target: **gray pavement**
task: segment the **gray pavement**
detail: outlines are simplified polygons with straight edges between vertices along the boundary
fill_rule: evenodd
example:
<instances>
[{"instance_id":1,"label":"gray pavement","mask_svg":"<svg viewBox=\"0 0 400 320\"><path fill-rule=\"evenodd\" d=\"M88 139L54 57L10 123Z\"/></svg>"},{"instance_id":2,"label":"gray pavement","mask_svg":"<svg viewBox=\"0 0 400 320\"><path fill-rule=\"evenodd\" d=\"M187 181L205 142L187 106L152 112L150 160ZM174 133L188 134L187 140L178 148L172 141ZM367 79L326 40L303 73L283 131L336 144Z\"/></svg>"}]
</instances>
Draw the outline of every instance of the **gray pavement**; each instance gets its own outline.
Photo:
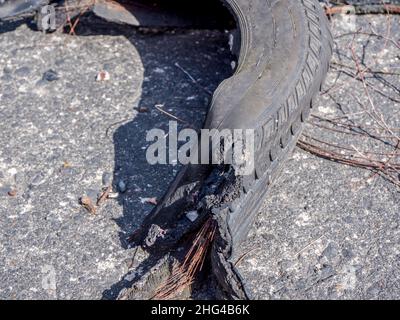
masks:
<instances>
[{"instance_id":1,"label":"gray pavement","mask_svg":"<svg viewBox=\"0 0 400 320\"><path fill-rule=\"evenodd\" d=\"M400 200L398 187L367 171L342 165L321 159L298 149L289 159L283 173L262 209L243 249L245 256L238 265L254 298L265 299L400 299ZM399 128L400 49L388 41L375 36L358 34L355 38L353 31L380 34L399 43L400 28L398 16L392 16L389 20L382 16L334 17L332 24L336 44L332 67L321 95L315 100L313 113L320 117L331 119L346 116L367 128L374 125L364 108L370 112L372 106L360 81L350 75L356 71L342 66L355 67L351 46L360 62L374 70L398 74L365 74L366 80L372 85L368 89L373 105L389 125L395 128ZM346 135L309 125L303 134L360 151L393 152L393 148L373 139L360 138L356 135ZM398 154L394 160L400 161ZM330 127L326 122L320 124Z\"/></svg>"},{"instance_id":2,"label":"gray pavement","mask_svg":"<svg viewBox=\"0 0 400 320\"><path fill-rule=\"evenodd\" d=\"M161 196L179 168L171 166L148 166L145 160L146 131L155 127L167 130L169 118L153 107L160 104L167 111L201 128L210 98L205 89L212 90L232 72L227 32L219 31L171 30L165 33L99 24L94 25L84 22L78 28L79 37L60 34L45 35L31 30L24 24L0 25L0 232L0 299L97 299L115 297L117 288L112 287L147 257L144 252L127 247L126 239L153 207L142 199ZM398 188L380 178L369 179L370 173L317 158L297 149L288 161L282 176L265 203L243 248L247 253L238 266L247 280L254 297L263 299L296 298L400 298L400 221ZM399 68L399 50L389 44L382 49L379 39L362 38L359 43L368 42L373 63L381 63L380 67ZM83 194L95 199L102 189L112 183L116 192L122 181L127 187L112 200L107 200L93 216L79 205L79 199ZM342 75L338 81L344 86L334 92L335 98L345 105L353 105L349 96L361 84ZM379 95L373 97L393 124L399 120L398 104ZM324 94L316 102L316 113L337 114L338 103ZM386 31L386 18L378 16L357 17L357 26L368 28L369 22ZM399 40L399 17L392 17L391 35ZM336 18L337 33L346 32L349 26L348 22ZM337 39L339 50L345 51L351 37ZM200 85L196 85L177 67L176 62L195 77ZM101 82L95 80L101 70L109 72L110 80ZM335 80L337 72L331 71L327 86ZM394 76L389 80L400 86L399 76ZM400 96L393 89L389 94Z\"/></svg>"}]
</instances>

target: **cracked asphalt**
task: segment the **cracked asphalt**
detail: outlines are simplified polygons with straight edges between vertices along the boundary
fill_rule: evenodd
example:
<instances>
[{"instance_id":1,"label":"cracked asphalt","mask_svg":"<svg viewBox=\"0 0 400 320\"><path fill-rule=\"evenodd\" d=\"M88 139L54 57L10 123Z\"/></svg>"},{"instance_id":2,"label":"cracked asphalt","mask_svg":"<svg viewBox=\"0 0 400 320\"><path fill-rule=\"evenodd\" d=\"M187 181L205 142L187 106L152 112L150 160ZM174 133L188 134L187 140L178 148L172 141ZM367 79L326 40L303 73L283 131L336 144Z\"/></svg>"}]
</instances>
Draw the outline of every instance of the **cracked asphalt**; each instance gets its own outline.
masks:
<instances>
[{"instance_id":1,"label":"cracked asphalt","mask_svg":"<svg viewBox=\"0 0 400 320\"><path fill-rule=\"evenodd\" d=\"M76 37L57 33L46 35L32 30L24 23L0 24L0 236L0 299L90 299L113 298L117 294L115 285L146 258L146 253L127 246L126 238L140 223L153 206L144 199L161 196L178 170L178 166L150 166L145 162L146 132L153 128L167 129L170 118L157 110L158 106L197 127L201 127L211 98L206 91L213 90L232 73L228 32L212 30L143 30L112 25L91 18L79 24ZM243 248L246 254L238 265L254 297L260 299L400 299L400 234L399 189L379 177L370 179L372 173L326 161L297 149L289 159L281 177L265 202ZM360 84L345 75L336 80L337 72L330 71L326 85L341 84L331 97L323 94L316 99L314 111L321 115L337 115L339 104L352 107L350 94L360 89ZM388 44L382 48L380 39L363 37L357 40L359 44L368 43L367 61L381 68L400 68L399 48ZM93 215L80 206L79 199L86 194L94 202L103 189L112 185L114 198L104 202ZM393 125L400 121L399 104L374 93L373 98ZM372 27L386 31L387 16L364 16L355 18L357 27ZM336 35L347 32L351 23L341 16L333 20ZM337 38L336 58L344 56L351 37ZM399 42L399 18L392 16L390 34ZM100 71L106 71L110 78L106 81L95 81ZM194 85L176 63L193 76L200 85ZM400 87L400 76L392 76L390 82ZM381 89L391 95L399 96L395 89ZM318 133L315 128L308 126L307 133Z\"/></svg>"}]
</instances>

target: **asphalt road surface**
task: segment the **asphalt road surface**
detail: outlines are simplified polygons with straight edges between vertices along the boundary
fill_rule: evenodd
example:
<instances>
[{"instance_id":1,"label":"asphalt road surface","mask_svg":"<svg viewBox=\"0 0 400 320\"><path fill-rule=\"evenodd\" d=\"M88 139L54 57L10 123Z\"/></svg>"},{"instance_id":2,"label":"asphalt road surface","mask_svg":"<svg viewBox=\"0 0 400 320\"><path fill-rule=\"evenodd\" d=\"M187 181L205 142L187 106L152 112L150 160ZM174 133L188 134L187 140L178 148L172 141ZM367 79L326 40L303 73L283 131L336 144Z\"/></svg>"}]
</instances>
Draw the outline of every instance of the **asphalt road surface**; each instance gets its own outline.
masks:
<instances>
[{"instance_id":1,"label":"asphalt road surface","mask_svg":"<svg viewBox=\"0 0 400 320\"><path fill-rule=\"evenodd\" d=\"M146 253L127 246L126 237L137 228L152 206L145 198L161 197L178 170L179 166L149 166L145 159L147 130L154 128L168 129L170 117L156 108L162 109L197 127L201 127L210 99L208 92L214 90L221 81L231 75L233 58L229 49L228 32L209 30L172 30L161 32L98 23L94 25L83 21L75 37L60 33L47 35L32 30L24 23L0 24L0 299L90 299L113 298L117 292L115 286L146 258ZM288 161L281 178L266 201L243 248L245 253L238 266L255 298L268 299L400 298L400 219L398 187L366 171L329 162L297 149ZM339 86L332 93L319 96L314 105L316 115L339 115L339 106L353 108L355 91L364 99L361 82L332 70L325 84ZM365 60L380 69L400 71L400 49L394 45L376 37L357 36L357 51L365 50ZM334 18L334 34L340 35L355 27L374 28L399 41L400 25L398 17L392 16L389 31L387 16L364 16L352 21L342 17ZM393 125L400 121L399 104L373 91L372 98ZM84 194L95 201L104 188L111 185L114 189L113 199L107 200L92 215L78 203ZM336 57L348 64L348 45L354 36L338 37ZM382 91L399 99L400 76L391 75L389 81L395 88L383 86ZM109 80L96 82L102 70ZM310 126L307 134L317 134L316 129ZM193 83L188 74L197 80Z\"/></svg>"}]
</instances>

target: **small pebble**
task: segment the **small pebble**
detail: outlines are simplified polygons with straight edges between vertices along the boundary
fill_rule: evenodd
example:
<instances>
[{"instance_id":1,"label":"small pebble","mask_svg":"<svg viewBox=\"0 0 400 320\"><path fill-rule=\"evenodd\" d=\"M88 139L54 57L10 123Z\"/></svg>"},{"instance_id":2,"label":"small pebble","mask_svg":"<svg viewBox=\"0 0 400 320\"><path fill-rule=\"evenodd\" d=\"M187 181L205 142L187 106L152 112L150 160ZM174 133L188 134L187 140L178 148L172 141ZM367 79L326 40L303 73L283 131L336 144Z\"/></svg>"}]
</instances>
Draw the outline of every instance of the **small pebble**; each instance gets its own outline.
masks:
<instances>
[{"instance_id":1,"label":"small pebble","mask_svg":"<svg viewBox=\"0 0 400 320\"><path fill-rule=\"evenodd\" d=\"M125 280L131 282L129 281L133 281L137 275L135 272L132 272L125 276Z\"/></svg>"},{"instance_id":2,"label":"small pebble","mask_svg":"<svg viewBox=\"0 0 400 320\"><path fill-rule=\"evenodd\" d=\"M45 176L41 173L37 173L39 174L36 174L34 178L33 178L31 182L31 186L38 186L44 183L45 181Z\"/></svg>"},{"instance_id":3,"label":"small pebble","mask_svg":"<svg viewBox=\"0 0 400 320\"><path fill-rule=\"evenodd\" d=\"M117 199L119 195L119 193L115 192L110 192L108 196L109 199Z\"/></svg>"},{"instance_id":4,"label":"small pebble","mask_svg":"<svg viewBox=\"0 0 400 320\"><path fill-rule=\"evenodd\" d=\"M126 192L127 188L126 183L123 181L121 179L118 183L118 188L121 193L122 193Z\"/></svg>"},{"instance_id":5,"label":"small pebble","mask_svg":"<svg viewBox=\"0 0 400 320\"><path fill-rule=\"evenodd\" d=\"M109 72L103 70L99 72L96 78L96 81L100 82L102 81L106 81L110 80L110 76Z\"/></svg>"},{"instance_id":6,"label":"small pebble","mask_svg":"<svg viewBox=\"0 0 400 320\"><path fill-rule=\"evenodd\" d=\"M43 74L42 79L43 80L49 82L51 82L59 80L59 76L58 73L53 70L50 69Z\"/></svg>"},{"instance_id":7,"label":"small pebble","mask_svg":"<svg viewBox=\"0 0 400 320\"><path fill-rule=\"evenodd\" d=\"M191 222L192 222L196 221L199 215L198 215L197 211L191 211L187 213L186 216Z\"/></svg>"}]
</instances>

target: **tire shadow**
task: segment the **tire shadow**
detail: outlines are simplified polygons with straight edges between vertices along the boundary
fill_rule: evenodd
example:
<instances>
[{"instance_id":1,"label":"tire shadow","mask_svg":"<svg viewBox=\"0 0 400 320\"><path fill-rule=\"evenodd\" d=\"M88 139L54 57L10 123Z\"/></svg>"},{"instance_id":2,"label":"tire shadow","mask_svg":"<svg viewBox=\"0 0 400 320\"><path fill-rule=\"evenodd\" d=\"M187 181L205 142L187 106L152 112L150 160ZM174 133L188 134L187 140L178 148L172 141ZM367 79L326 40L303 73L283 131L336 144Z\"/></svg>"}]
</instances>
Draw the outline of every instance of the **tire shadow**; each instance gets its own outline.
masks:
<instances>
[{"instance_id":1,"label":"tire shadow","mask_svg":"<svg viewBox=\"0 0 400 320\"><path fill-rule=\"evenodd\" d=\"M129 248L128 238L140 225L153 206L146 202L146 198L160 198L165 192L179 170L180 165L149 165L146 159L146 150L150 143L145 140L148 131L155 128L164 130L167 135L169 128L169 121L174 120L165 113L159 111L156 106L184 121L178 124L178 131L189 126L200 129L203 125L211 99L209 92L213 92L221 81L232 75L231 61L234 59L229 50L229 35L224 30L156 29L137 28L110 23L90 15L82 19L75 33L80 36L106 35L125 36L139 53L144 69L141 98L132 106L132 117L123 123L116 123L109 134L113 140L115 153L113 179L113 189L121 191L121 182L126 186L126 192L119 192L117 201L123 209L123 214L114 220L120 229L119 236L122 248ZM136 278L129 281L124 278L103 292L103 299L116 299L120 291L135 282ZM146 270L152 267L158 258L153 254L136 268ZM188 74L198 82L194 84Z\"/></svg>"},{"instance_id":2,"label":"tire shadow","mask_svg":"<svg viewBox=\"0 0 400 320\"><path fill-rule=\"evenodd\" d=\"M102 35L127 37L139 54L144 71L141 94L132 107L131 115L123 122L116 122L110 129L109 133L114 145L114 170L112 178L112 186L115 191L119 190L117 201L122 208L122 215L113 221L119 226L119 237L121 245L125 250L129 248L128 238L141 224L146 215L152 210L153 206L143 199L148 198L161 198L179 170L180 165L149 165L146 159L146 150L150 143L146 141L146 133L153 128L161 129L168 133L169 123L173 119L165 113L159 111L156 106L184 121L178 124L178 131L189 126L199 129L203 126L211 99L210 93L216 89L220 82L232 75L231 63L234 58L229 49L229 34L224 28L232 28L232 21L215 21L216 13L209 22L203 13L202 18L196 17L196 12L191 11L188 19L195 17L194 25L197 29L183 28L140 28L108 22L89 13L82 16L75 30L76 36L89 36ZM124 278L103 292L103 299L116 299L123 288L130 287L136 278L128 281ZM14 30L23 24L27 24L31 29L36 28L30 19L0 23L2 33ZM140 263L137 269L148 270L157 262L157 254L151 254L146 260ZM121 181L126 186L126 190L121 190ZM195 84L190 77L197 79Z\"/></svg>"}]
</instances>

